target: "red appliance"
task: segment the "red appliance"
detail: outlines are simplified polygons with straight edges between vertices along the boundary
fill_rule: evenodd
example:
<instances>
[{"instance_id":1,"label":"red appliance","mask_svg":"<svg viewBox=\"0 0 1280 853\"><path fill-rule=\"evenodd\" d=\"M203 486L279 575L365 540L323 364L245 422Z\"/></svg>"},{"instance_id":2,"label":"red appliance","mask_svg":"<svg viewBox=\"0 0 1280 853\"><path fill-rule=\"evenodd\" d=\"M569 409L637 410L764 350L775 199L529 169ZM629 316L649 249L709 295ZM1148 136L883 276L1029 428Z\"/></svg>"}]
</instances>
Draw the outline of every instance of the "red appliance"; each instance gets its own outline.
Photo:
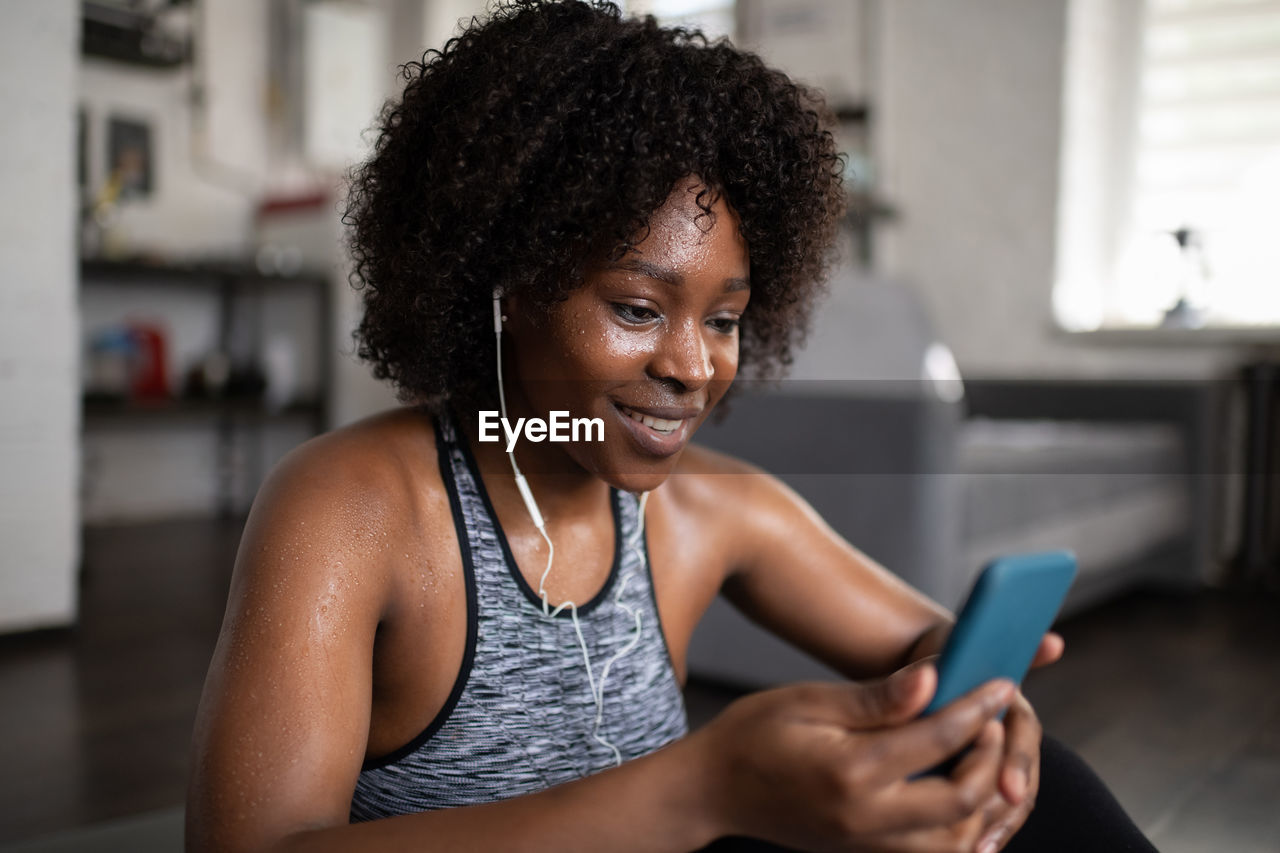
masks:
<instances>
[{"instance_id":1,"label":"red appliance","mask_svg":"<svg viewBox=\"0 0 1280 853\"><path fill-rule=\"evenodd\" d=\"M169 394L167 379L167 365L165 336L163 330L154 325L134 322L129 325L135 348L135 359L132 372L131 389L134 398L167 398Z\"/></svg>"}]
</instances>

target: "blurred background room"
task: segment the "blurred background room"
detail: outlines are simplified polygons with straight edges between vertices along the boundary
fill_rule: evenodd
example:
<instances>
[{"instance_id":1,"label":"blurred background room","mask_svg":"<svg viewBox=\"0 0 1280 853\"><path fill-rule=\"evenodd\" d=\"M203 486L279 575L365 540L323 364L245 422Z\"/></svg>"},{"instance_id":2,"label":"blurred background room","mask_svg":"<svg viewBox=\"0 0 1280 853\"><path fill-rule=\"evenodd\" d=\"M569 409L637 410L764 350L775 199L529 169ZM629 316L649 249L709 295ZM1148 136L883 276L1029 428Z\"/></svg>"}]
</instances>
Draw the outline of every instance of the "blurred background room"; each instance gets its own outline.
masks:
<instances>
[{"instance_id":1,"label":"blurred background room","mask_svg":"<svg viewBox=\"0 0 1280 853\"><path fill-rule=\"evenodd\" d=\"M826 93L846 156L850 208L829 296L788 381L746 392L731 417L698 437L760 463L799 490L846 539L952 609L994 554L1068 546L1080 557L1080 575L1059 622L1068 652L1024 686L1048 730L1083 754L1161 851L1280 852L1280 239L1280 0L628 0L623 9L729 37ZM310 437L397 404L351 353L360 300L348 284L340 217L344 172L366 154L378 108L398 91L397 65L441 45L484 0L6 0L0 17L0 421L0 851L179 850L193 715L223 614L240 530L262 477L285 452ZM694 727L748 689L833 674L770 638L718 601L694 637L686 701Z\"/></svg>"}]
</instances>

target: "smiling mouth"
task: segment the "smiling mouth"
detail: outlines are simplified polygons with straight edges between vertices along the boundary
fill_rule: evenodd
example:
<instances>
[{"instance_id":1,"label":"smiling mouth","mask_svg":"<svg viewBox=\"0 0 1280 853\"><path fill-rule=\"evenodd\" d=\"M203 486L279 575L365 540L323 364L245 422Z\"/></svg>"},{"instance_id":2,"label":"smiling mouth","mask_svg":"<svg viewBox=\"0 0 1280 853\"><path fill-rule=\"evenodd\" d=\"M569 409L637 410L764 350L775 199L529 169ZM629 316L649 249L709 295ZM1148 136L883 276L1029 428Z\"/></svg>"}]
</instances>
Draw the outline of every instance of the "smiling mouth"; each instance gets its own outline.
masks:
<instances>
[{"instance_id":1,"label":"smiling mouth","mask_svg":"<svg viewBox=\"0 0 1280 853\"><path fill-rule=\"evenodd\" d=\"M637 412L625 406L618 405L619 410L628 417L661 434L666 435L673 434L684 423L683 419L674 420L659 418Z\"/></svg>"}]
</instances>

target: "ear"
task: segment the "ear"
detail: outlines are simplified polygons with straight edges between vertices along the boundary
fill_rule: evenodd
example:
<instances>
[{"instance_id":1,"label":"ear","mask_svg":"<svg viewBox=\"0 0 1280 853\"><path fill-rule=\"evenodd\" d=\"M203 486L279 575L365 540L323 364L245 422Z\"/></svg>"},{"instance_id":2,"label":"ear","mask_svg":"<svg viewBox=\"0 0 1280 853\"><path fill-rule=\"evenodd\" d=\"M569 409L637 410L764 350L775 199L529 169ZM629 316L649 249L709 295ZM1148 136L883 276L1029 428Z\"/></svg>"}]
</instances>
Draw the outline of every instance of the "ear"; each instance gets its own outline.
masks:
<instances>
[{"instance_id":1,"label":"ear","mask_svg":"<svg viewBox=\"0 0 1280 853\"><path fill-rule=\"evenodd\" d=\"M508 293L500 296L500 307L504 330L510 331L521 319L527 319L524 314L525 302L518 293Z\"/></svg>"},{"instance_id":2,"label":"ear","mask_svg":"<svg viewBox=\"0 0 1280 853\"><path fill-rule=\"evenodd\" d=\"M499 288L495 287L492 292L491 296L492 314L493 325L495 333L500 333L502 330L502 325L505 320L504 312Z\"/></svg>"}]
</instances>

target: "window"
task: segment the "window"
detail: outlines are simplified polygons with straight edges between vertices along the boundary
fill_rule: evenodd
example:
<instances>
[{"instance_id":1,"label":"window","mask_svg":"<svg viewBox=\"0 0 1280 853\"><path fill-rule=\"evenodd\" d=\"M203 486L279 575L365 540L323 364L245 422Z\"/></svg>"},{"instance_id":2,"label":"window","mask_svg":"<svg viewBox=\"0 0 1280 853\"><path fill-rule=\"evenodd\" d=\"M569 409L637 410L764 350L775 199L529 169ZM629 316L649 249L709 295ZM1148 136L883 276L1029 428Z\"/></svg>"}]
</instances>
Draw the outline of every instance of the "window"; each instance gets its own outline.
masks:
<instances>
[{"instance_id":1,"label":"window","mask_svg":"<svg viewBox=\"0 0 1280 853\"><path fill-rule=\"evenodd\" d=\"M685 26L700 29L710 39L726 36L733 37L735 33L735 0L627 0L621 3L624 13L638 15L653 14L663 26Z\"/></svg>"},{"instance_id":2,"label":"window","mask_svg":"<svg viewBox=\"0 0 1280 853\"><path fill-rule=\"evenodd\" d=\"M1061 208L1055 310L1067 328L1249 326L1280 324L1280 141L1280 0L1074 0L1070 11L1065 92Z\"/></svg>"}]
</instances>

